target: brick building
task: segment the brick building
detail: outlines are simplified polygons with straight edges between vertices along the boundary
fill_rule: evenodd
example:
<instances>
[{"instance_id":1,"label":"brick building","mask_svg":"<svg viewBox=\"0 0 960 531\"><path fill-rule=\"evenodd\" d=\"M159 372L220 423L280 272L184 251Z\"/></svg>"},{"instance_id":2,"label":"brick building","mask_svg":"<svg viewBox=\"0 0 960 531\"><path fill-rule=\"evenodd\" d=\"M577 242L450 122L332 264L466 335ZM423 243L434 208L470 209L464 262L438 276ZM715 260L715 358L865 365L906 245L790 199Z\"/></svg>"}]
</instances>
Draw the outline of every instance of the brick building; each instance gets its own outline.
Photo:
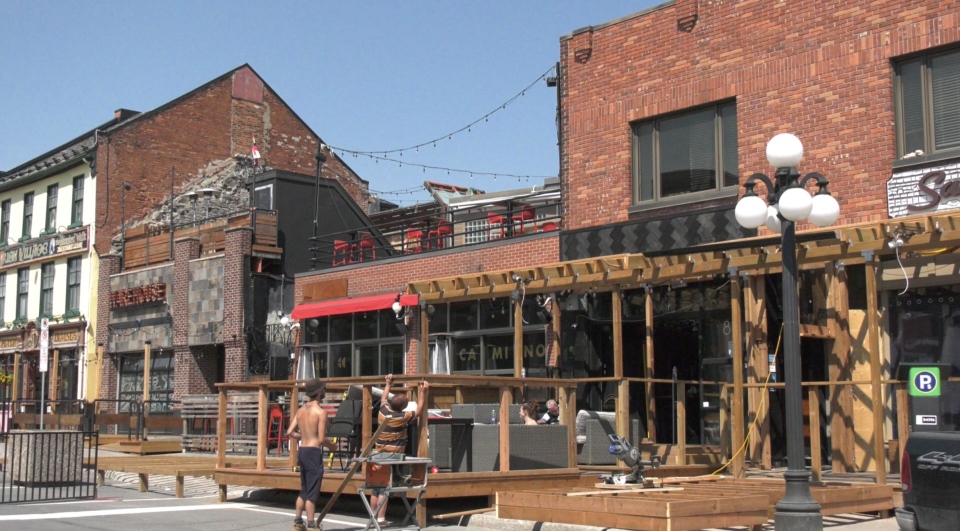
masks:
<instances>
[{"instance_id":1,"label":"brick building","mask_svg":"<svg viewBox=\"0 0 960 531\"><path fill-rule=\"evenodd\" d=\"M773 173L763 154L767 140L786 131L801 138L806 152L798 170L825 174L841 209L840 219L826 233L800 223L799 236L832 240L800 245L803 252L818 248L827 259L802 258L801 307L804 380L838 382L894 375L900 360L947 361L960 376L960 363L949 354L960 289L952 245L933 243L950 239L960 158L960 128L954 118L960 111L960 20L957 2L704 2L677 0L561 37L558 81L561 129L562 232L535 241L497 240L485 252L446 250L444 256L406 257L341 273L305 274L297 279L297 302L330 296L321 283L348 275L347 296L395 291L417 295L421 306L487 304L512 292L555 297L560 324L559 376L731 381L734 353L744 351L750 382L775 381L784 368L776 352L780 317L779 268L761 257L779 255L778 237L763 227L758 233L740 227L733 214L746 180L753 172ZM645 415L649 437L669 443L682 431L690 443L721 444L719 387L701 384L687 388L686 426L673 426L674 385L609 382L578 390L580 407L613 408ZM883 441L902 427L893 420L891 387L871 397L889 406L881 426L855 408L849 386L824 398L835 470L872 469L880 456L861 441ZM780 392L770 393L771 413L752 439L751 457L767 466L777 455L784 426ZM422 332L412 326L406 372L425 371L413 352ZM735 319L732 299L745 296L748 315ZM759 408L760 393L749 392L747 409ZM960 422L960 412L952 405L944 420ZM507 281L516 273L526 287ZM918 337L936 337L924 348Z\"/></svg>"},{"instance_id":2,"label":"brick building","mask_svg":"<svg viewBox=\"0 0 960 531\"><path fill-rule=\"evenodd\" d=\"M210 392L215 381L246 381L250 376L247 339L254 307L254 276L270 279L274 292L281 291L285 274L276 210L268 206L264 212L251 210L250 188L271 190L255 179L273 170L317 177L317 152L323 142L248 65L243 65L149 112L118 110L112 119L66 144L2 174L4 193L3 237L24 235L7 247L12 278L3 290L10 322L0 334L0 345L9 345L10 370L14 354L31 368L18 378L17 390L33 384L36 361L35 317L51 317L52 347L71 363L69 391L63 398L135 399L141 396L145 373L150 373L152 399L165 400L187 393ZM332 153L327 157L321 174L342 201L366 208L369 198L366 183ZM26 257L20 250L39 245L56 250L48 265L36 252ZM42 279L26 270L20 283L16 268L43 267ZM31 216L47 219L37 237ZM254 141L262 158L250 157ZM62 382L52 382L51 389L65 388ZM83 245L63 243L71 237ZM145 356L152 358L145 371Z\"/></svg>"}]
</instances>

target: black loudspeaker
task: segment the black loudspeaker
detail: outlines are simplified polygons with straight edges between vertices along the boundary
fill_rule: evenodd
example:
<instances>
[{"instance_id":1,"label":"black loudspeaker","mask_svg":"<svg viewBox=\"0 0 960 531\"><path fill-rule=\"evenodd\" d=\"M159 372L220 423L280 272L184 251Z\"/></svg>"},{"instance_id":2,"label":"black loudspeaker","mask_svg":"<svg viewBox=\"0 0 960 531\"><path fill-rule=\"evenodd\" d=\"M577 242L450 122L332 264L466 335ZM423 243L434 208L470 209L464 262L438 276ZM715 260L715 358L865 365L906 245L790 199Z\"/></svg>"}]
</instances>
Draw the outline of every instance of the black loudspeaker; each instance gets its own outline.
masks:
<instances>
[{"instance_id":1,"label":"black loudspeaker","mask_svg":"<svg viewBox=\"0 0 960 531\"><path fill-rule=\"evenodd\" d=\"M407 325L402 322L403 321L398 321L395 325L396 330L402 335L406 335L408 329Z\"/></svg>"}]
</instances>

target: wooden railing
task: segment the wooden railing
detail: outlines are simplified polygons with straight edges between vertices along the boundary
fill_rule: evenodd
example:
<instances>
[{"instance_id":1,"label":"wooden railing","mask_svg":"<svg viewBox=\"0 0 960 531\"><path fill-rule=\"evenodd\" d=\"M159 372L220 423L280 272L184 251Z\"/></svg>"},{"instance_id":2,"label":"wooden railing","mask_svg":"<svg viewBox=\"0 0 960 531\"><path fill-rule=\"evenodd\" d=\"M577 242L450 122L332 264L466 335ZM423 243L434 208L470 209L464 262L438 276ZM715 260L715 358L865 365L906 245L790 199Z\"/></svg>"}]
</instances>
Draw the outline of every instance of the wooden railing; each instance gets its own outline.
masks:
<instances>
[{"instance_id":1,"label":"wooden railing","mask_svg":"<svg viewBox=\"0 0 960 531\"><path fill-rule=\"evenodd\" d=\"M130 229L125 232L123 255L123 268L135 268L170 261L172 257L171 242L181 238L194 237L199 239L201 256L223 251L225 247L225 232L226 228L249 227L253 228L253 245L261 250L278 253L283 251L277 247L278 237L277 212L253 209L249 211L210 221L202 225L186 227L175 230L172 239L169 230L151 231L148 226L144 225Z\"/></svg>"}]
</instances>

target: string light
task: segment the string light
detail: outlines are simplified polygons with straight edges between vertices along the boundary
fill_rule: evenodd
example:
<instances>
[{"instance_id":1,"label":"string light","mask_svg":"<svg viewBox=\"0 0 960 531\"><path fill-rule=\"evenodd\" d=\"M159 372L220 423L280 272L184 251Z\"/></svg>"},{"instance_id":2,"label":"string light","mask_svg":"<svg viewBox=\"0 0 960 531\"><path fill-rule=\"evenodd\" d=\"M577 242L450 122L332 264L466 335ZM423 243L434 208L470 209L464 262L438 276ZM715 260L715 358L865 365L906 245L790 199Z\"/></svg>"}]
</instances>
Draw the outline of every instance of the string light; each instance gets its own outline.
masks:
<instances>
[{"instance_id":1,"label":"string light","mask_svg":"<svg viewBox=\"0 0 960 531\"><path fill-rule=\"evenodd\" d=\"M555 66L551 66L548 70L541 75L524 89L496 108L477 119L462 127L450 133L445 134L424 142L406 147L387 150L353 150L341 147L331 146L331 148L345 153L352 153L354 156L361 155L371 156L372 159L375 154L382 154L385 160L388 154L399 153L401 157L403 151L414 150L418 151L420 147L431 145L436 148L436 142L443 139L452 140L452 136L456 135L465 131L469 133L472 126L482 121L487 122L489 117L498 112L506 109L506 107L524 95L526 91L533 87L555 70Z\"/></svg>"},{"instance_id":2,"label":"string light","mask_svg":"<svg viewBox=\"0 0 960 531\"><path fill-rule=\"evenodd\" d=\"M404 162L397 159L370 154L357 152L354 156L361 156L376 160L395 163L402 167L405 165L420 168L432 170L446 171L448 175L452 172L471 176L492 176L495 181L498 177L513 178L518 180L541 179L555 178L557 175L524 175L518 174L486 172L471 170L452 168L440 166L412 163L408 161Z\"/></svg>"}]
</instances>

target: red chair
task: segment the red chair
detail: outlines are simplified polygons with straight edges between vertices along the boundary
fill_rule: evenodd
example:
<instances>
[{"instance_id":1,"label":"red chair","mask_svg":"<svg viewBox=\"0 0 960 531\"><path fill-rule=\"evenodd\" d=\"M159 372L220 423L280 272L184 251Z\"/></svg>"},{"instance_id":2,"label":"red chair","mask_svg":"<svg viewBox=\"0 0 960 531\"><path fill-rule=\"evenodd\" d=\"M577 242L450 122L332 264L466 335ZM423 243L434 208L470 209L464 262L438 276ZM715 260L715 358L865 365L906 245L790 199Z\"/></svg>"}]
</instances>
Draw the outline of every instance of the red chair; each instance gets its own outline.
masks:
<instances>
[{"instance_id":1,"label":"red chair","mask_svg":"<svg viewBox=\"0 0 960 531\"><path fill-rule=\"evenodd\" d=\"M334 240L334 247L332 264L333 266L344 265L348 263L353 263L354 261L353 255L356 250L356 244L351 243L343 240Z\"/></svg>"},{"instance_id":2,"label":"red chair","mask_svg":"<svg viewBox=\"0 0 960 531\"><path fill-rule=\"evenodd\" d=\"M505 220L503 215L490 212L487 212L488 220L489 239L494 239L494 230L493 226L496 225L499 232L498 238L503 238L505 235Z\"/></svg>"},{"instance_id":3,"label":"red chair","mask_svg":"<svg viewBox=\"0 0 960 531\"><path fill-rule=\"evenodd\" d=\"M428 244L430 249L441 249L445 248L446 238L453 235L453 228L452 223L445 221L440 221L437 228L428 232Z\"/></svg>"},{"instance_id":4,"label":"red chair","mask_svg":"<svg viewBox=\"0 0 960 531\"><path fill-rule=\"evenodd\" d=\"M370 251L372 260L376 260L376 239L371 234L365 233L361 235L359 243L359 250L358 257L359 261L363 262L367 250Z\"/></svg>"},{"instance_id":5,"label":"red chair","mask_svg":"<svg viewBox=\"0 0 960 531\"><path fill-rule=\"evenodd\" d=\"M267 438L268 448L271 441L277 441L277 455L280 456L282 451L283 443L290 440L285 431L285 423L289 421L289 417L283 415L283 412L280 406L275 404L269 406L268 423L268 436Z\"/></svg>"},{"instance_id":6,"label":"red chair","mask_svg":"<svg viewBox=\"0 0 960 531\"><path fill-rule=\"evenodd\" d=\"M406 234L406 249L408 253L418 253L422 252L421 241L423 238L423 231L418 229L408 228Z\"/></svg>"},{"instance_id":7,"label":"red chair","mask_svg":"<svg viewBox=\"0 0 960 531\"><path fill-rule=\"evenodd\" d=\"M546 232L551 231L558 230L558 224L555 222L549 221L541 224L540 229L541 231Z\"/></svg>"},{"instance_id":8,"label":"red chair","mask_svg":"<svg viewBox=\"0 0 960 531\"><path fill-rule=\"evenodd\" d=\"M523 207L519 215L515 215L511 216L511 221L514 223L519 223L519 228L515 230L515 234L518 233L522 234L525 233L525 223L528 221L533 221L533 229L535 233L537 230L537 226L535 213L535 209L529 205Z\"/></svg>"}]
</instances>

